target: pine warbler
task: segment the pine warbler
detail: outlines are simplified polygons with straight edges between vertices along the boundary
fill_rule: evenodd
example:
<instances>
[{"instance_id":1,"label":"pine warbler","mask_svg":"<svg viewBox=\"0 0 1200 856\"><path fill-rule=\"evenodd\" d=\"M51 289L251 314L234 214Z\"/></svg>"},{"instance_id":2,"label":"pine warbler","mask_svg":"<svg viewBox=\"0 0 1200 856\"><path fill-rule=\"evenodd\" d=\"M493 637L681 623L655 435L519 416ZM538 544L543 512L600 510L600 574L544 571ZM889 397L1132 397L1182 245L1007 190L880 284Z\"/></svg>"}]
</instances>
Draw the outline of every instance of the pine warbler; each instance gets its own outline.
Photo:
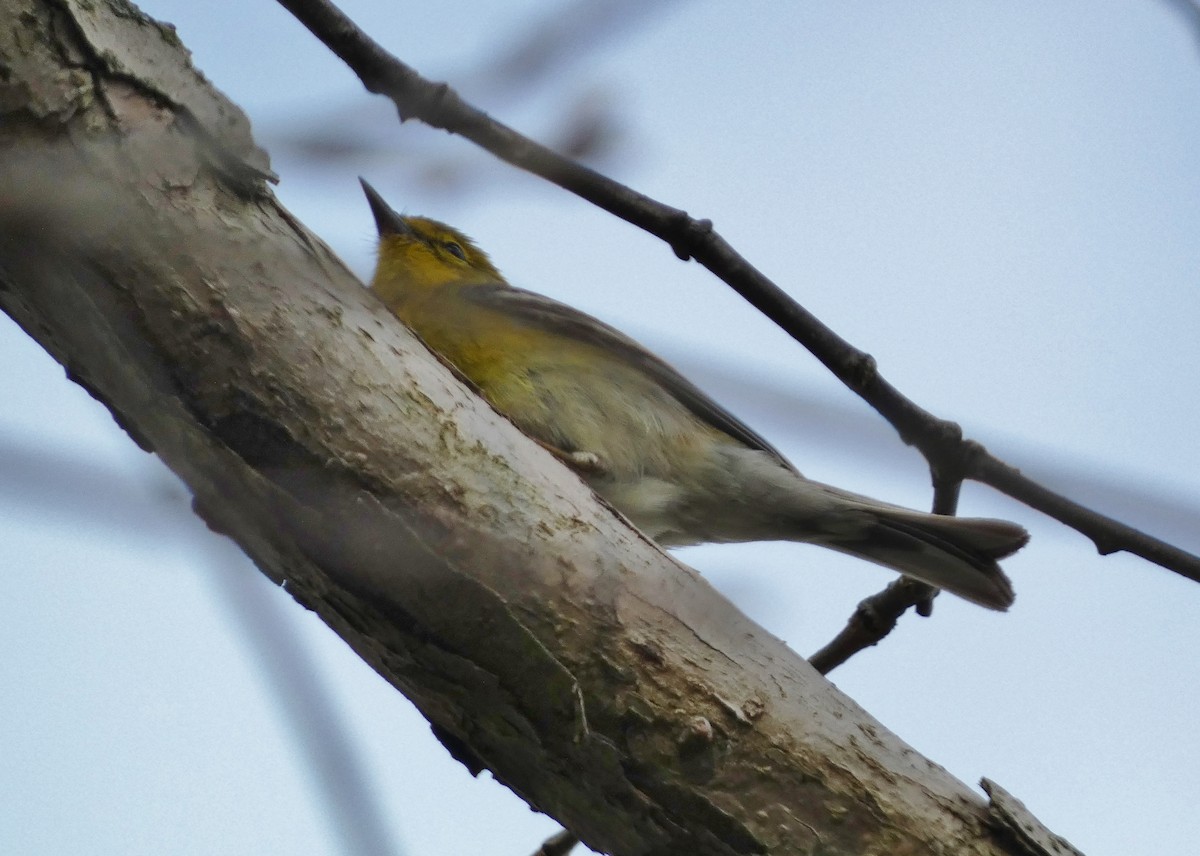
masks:
<instances>
[{"instance_id":1,"label":"pine warbler","mask_svg":"<svg viewBox=\"0 0 1200 856\"><path fill-rule=\"evenodd\" d=\"M510 286L484 252L462 233L438 221L396 214L366 181L362 181L380 236L377 268L371 286L384 303L431 348L456 367L498 411L579 473L594 490L661 546L785 539L812 543L878 563L992 609L1005 610L1013 601L1012 586L995 561L1020 549L1029 539L1023 527L1005 521L937 516L884 503L804 478L775 448L660 359L618 331L581 312L543 296Z\"/></svg>"}]
</instances>

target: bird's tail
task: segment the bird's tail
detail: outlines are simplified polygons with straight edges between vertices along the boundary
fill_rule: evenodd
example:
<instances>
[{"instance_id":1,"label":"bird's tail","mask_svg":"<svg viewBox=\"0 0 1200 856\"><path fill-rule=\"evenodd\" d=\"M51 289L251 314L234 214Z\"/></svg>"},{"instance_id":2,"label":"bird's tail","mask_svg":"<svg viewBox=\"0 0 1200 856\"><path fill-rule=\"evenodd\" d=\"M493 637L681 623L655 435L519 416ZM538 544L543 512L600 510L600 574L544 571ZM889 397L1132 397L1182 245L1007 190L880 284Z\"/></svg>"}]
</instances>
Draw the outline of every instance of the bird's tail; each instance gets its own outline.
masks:
<instances>
[{"instance_id":1,"label":"bird's tail","mask_svg":"<svg viewBox=\"0 0 1200 856\"><path fill-rule=\"evenodd\" d=\"M1021 526L1006 521L934 515L897 506L805 478L771 453L726 443L713 449L714 461L708 472L712 481L698 483L673 507L670 494L656 506L645 500L655 494L639 483L641 508L627 497L608 496L615 506L633 510L634 522L664 546L682 546L704 542L727 543L773 540L790 540L815 544L880 564L991 609L1005 611L1014 601L1013 587L996 562L1024 547L1030 536Z\"/></svg>"},{"instance_id":2,"label":"bird's tail","mask_svg":"<svg viewBox=\"0 0 1200 856\"><path fill-rule=\"evenodd\" d=\"M996 561L1017 551L1028 542L1029 536L1025 529L1014 523L995 519L963 518L929 514L867 501L855 508L858 525L826 529L814 542L888 567L988 608L1004 611L1014 602L1013 586Z\"/></svg>"}]
</instances>

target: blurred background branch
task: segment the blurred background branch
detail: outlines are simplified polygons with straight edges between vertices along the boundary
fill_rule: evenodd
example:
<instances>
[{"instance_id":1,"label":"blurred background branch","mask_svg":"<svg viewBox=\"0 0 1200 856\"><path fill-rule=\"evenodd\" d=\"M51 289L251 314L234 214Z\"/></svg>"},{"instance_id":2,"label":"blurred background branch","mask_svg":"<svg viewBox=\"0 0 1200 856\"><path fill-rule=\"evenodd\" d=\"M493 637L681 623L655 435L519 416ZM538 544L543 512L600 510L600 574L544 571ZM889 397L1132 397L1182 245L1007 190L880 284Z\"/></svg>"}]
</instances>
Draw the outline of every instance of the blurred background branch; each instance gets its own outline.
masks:
<instances>
[{"instance_id":1,"label":"blurred background branch","mask_svg":"<svg viewBox=\"0 0 1200 856\"><path fill-rule=\"evenodd\" d=\"M571 0L542 9L484 47L483 53L451 74L461 92L490 108L550 118L539 134L555 151L596 168L628 162L633 146L631 119L605 79L590 75L584 85L567 84L571 71L617 41L635 36L644 26L684 5L683 0ZM410 136L397 141L393 121L364 100L352 100L268 126L263 137L270 150L347 174L370 173L436 194L487 194L512 183L513 174L475 152L449 149L436 140Z\"/></svg>"},{"instance_id":2,"label":"blurred background branch","mask_svg":"<svg viewBox=\"0 0 1200 856\"><path fill-rule=\"evenodd\" d=\"M1177 14L1187 28L1191 31L1198 50L1200 50L1200 4L1193 0L1161 0L1165 5Z\"/></svg>"}]
</instances>

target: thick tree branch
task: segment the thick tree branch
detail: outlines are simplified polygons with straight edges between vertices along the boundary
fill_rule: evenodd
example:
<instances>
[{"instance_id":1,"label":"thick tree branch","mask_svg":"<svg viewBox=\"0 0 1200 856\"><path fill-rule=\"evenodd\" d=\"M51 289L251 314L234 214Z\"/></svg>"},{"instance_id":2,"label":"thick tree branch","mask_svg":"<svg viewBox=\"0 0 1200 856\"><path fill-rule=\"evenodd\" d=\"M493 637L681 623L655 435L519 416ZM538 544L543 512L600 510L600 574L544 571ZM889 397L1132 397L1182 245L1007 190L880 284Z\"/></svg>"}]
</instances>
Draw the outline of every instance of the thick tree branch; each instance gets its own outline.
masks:
<instances>
[{"instance_id":1,"label":"thick tree branch","mask_svg":"<svg viewBox=\"0 0 1200 856\"><path fill-rule=\"evenodd\" d=\"M577 478L462 387L312 236L302 230L238 161L257 152L199 116L237 113L190 69L174 35L118 0L0 0L8 27L0 38L0 305L97 397L144 448L155 451L193 490L197 510L330 626L425 713L451 752L474 769L486 766L534 806L553 815L594 847L614 854L881 853L1026 854L1000 831L980 796L892 736L804 662L599 503ZM186 108L133 71L146 52L201 92Z\"/></svg>"},{"instance_id":2,"label":"thick tree branch","mask_svg":"<svg viewBox=\"0 0 1200 856\"><path fill-rule=\"evenodd\" d=\"M742 257L704 220L693 219L684 211L664 205L530 140L462 100L447 84L430 82L382 48L328 0L278 0L357 74L368 90L392 99L402 120L412 118L470 139L501 159L547 179L666 241L682 260L692 258L705 266L804 346L834 374L892 424L906 444L915 446L928 460L935 482L944 477L965 478L988 484L1090 537L1102 554L1125 550L1200 583L1200 558L1085 507L1030 480L974 442L963 438L960 427L919 407L882 377L872 357L841 338Z\"/></svg>"}]
</instances>

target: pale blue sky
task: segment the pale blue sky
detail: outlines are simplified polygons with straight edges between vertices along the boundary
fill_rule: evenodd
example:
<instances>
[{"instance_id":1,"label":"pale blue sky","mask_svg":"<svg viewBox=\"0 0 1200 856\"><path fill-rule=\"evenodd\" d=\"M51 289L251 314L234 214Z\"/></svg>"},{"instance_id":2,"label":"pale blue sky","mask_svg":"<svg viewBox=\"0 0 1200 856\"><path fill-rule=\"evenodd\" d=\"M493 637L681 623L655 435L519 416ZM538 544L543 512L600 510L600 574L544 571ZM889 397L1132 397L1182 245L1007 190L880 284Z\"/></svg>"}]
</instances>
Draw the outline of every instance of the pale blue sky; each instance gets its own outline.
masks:
<instances>
[{"instance_id":1,"label":"pale blue sky","mask_svg":"<svg viewBox=\"0 0 1200 856\"><path fill-rule=\"evenodd\" d=\"M501 118L536 136L553 133L566 106L585 96L606 100L623 134L605 169L644 192L712 220L733 245L836 330L875 356L892 382L1020 466L1200 552L1200 382L1200 49L1168 2L986 3L674 2L519 93L490 89L478 61L558 2L399 4L358 0L343 7L397 54L427 75L461 81ZM185 493L20 331L0 317L0 535L0 722L0 852L39 854L343 853L284 713L230 598L265 597L327 685L394 835L408 854L527 854L556 827L485 776L475 781L434 742L421 718L333 635L188 516ZM355 179L363 172L398 207L454 222L481 242L513 282L583 307L702 372L700 379L814 477L919 508L930 501L923 467L810 357L698 266L680 264L665 246L560 191L495 165L465 142L411 123L402 126L276 4L145 0L146 12L175 23L203 72L247 110L282 179L277 194L361 274L369 271L373 228ZM835 682L905 740L967 782L992 777L1089 856L1191 856L1198 838L1200 587L1126 555L1100 559L1085 539L982 488L968 487L962 512L1010 516L1032 529L1034 543L1008 564L1018 603L1003 617L942 597L932 621L907 620L890 640L833 674ZM765 627L806 655L826 642L861 598L889 581L885 571L808 547L754 544L681 553ZM359 160L306 161L287 140L345 128L373 149ZM470 187L442 191L418 180L428 158L464 169Z\"/></svg>"}]
</instances>

